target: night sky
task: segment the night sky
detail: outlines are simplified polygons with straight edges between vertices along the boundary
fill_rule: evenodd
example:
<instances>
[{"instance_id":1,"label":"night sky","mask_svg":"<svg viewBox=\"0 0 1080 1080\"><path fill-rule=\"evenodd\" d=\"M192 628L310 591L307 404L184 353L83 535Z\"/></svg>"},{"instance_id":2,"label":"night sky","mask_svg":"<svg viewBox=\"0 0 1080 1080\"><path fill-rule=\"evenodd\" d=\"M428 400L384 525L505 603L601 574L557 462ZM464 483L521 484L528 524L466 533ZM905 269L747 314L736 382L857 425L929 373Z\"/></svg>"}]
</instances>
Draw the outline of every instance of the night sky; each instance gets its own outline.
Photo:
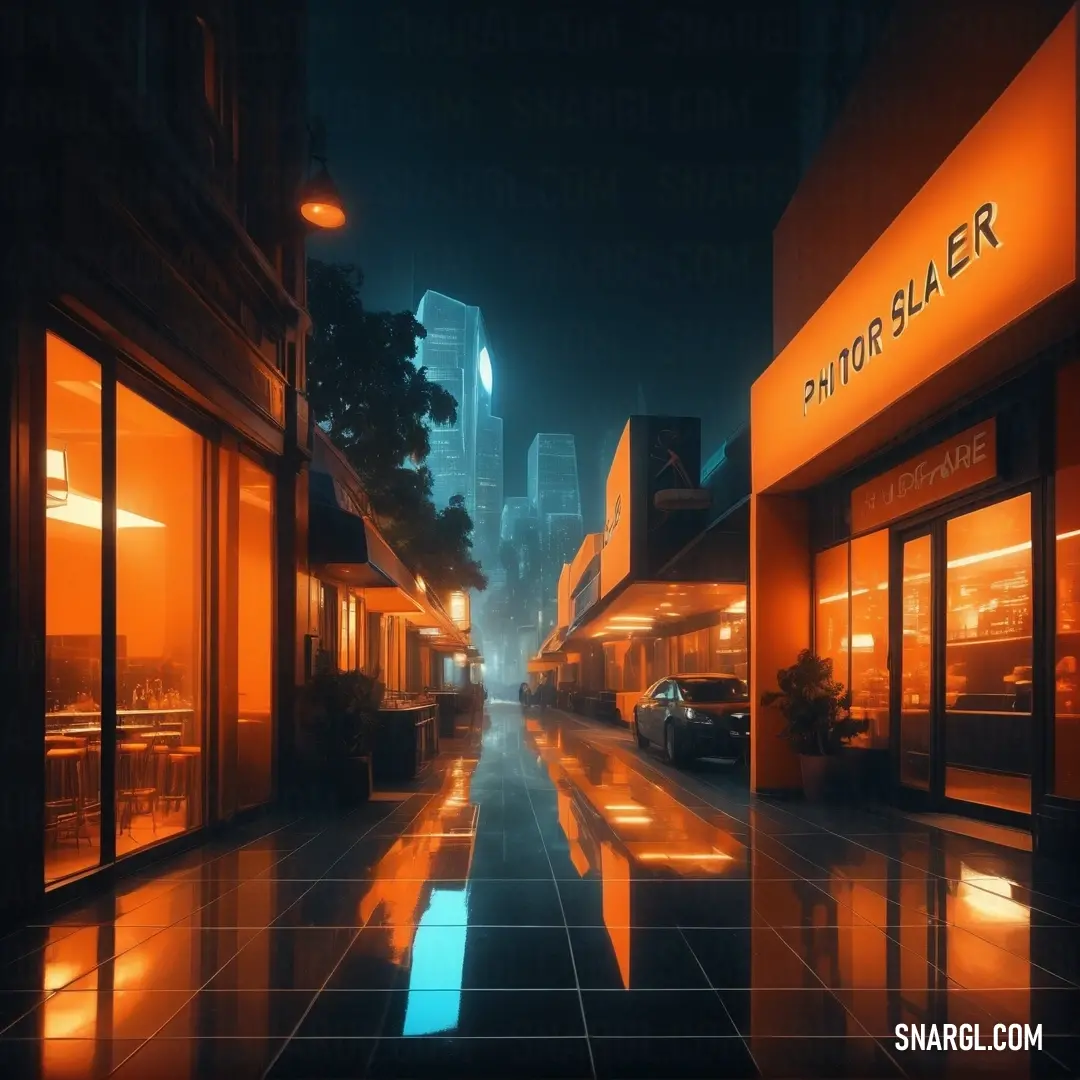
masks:
<instances>
[{"instance_id":1,"label":"night sky","mask_svg":"<svg viewBox=\"0 0 1080 1080\"><path fill-rule=\"evenodd\" d=\"M596 527L600 513L598 453L606 435L638 407L638 386L648 411L702 416L704 458L747 417L749 383L771 358L771 230L796 186L807 119L800 95L802 28L793 0L725 0L721 3L423 3L416 0L310 0L310 112L325 121L330 169L352 215L346 231L313 242L312 255L359 265L365 273L364 302L369 308L412 308L427 288L482 307L495 358L495 411L505 419L506 495L524 494L526 449L536 431L569 431L578 441L586 527Z\"/></svg>"}]
</instances>

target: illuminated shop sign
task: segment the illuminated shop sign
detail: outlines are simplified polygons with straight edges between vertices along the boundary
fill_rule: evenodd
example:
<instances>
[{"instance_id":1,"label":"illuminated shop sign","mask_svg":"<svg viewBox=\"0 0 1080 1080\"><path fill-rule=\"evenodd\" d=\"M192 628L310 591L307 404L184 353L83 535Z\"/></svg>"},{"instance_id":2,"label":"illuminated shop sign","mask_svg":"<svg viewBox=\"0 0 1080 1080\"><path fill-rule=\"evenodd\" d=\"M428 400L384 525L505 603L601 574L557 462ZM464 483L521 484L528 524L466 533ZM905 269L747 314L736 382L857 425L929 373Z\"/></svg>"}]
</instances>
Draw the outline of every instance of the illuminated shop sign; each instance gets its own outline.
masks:
<instances>
[{"instance_id":1,"label":"illuminated shop sign","mask_svg":"<svg viewBox=\"0 0 1080 1080\"><path fill-rule=\"evenodd\" d=\"M857 534L877 528L997 477L996 438L996 421L989 419L855 489L851 498L851 520L853 533Z\"/></svg>"},{"instance_id":2,"label":"illuminated shop sign","mask_svg":"<svg viewBox=\"0 0 1080 1080\"><path fill-rule=\"evenodd\" d=\"M609 543L620 522L622 507L622 498L620 494L616 498L612 513L605 526L604 541L605 545Z\"/></svg>"},{"instance_id":3,"label":"illuminated shop sign","mask_svg":"<svg viewBox=\"0 0 1080 1080\"><path fill-rule=\"evenodd\" d=\"M941 410L1021 358L1015 350L1030 347L1019 335L988 354L985 369L973 351L1077 283L1077 13L1074 7L1006 89L780 351L751 389L751 462L753 491L799 490L856 466L871 450L903 437L917 416ZM793 212L791 229L808 244L816 242L822 212L844 215L844 206L818 207L812 200ZM1032 319L1031 344L1040 347L1055 333L1053 311ZM781 306L794 314L798 289L780 296ZM779 288L804 278L806 272L778 276ZM851 161L861 161L865 148L851 147Z\"/></svg>"},{"instance_id":4,"label":"illuminated shop sign","mask_svg":"<svg viewBox=\"0 0 1080 1080\"><path fill-rule=\"evenodd\" d=\"M805 379L803 387L803 414L805 418L814 403L822 404L842 387L846 387L854 376L862 372L871 359L886 354L889 339L899 339L915 318L929 310L932 302L939 304L946 294L945 285L970 268L985 255L1002 246L997 229L997 204L986 201L975 210L971 220L958 225L944 240L942 256L930 258L923 273L911 278L893 292L887 313L873 316L851 342L839 350L837 357L820 370L816 378Z\"/></svg>"}]
</instances>

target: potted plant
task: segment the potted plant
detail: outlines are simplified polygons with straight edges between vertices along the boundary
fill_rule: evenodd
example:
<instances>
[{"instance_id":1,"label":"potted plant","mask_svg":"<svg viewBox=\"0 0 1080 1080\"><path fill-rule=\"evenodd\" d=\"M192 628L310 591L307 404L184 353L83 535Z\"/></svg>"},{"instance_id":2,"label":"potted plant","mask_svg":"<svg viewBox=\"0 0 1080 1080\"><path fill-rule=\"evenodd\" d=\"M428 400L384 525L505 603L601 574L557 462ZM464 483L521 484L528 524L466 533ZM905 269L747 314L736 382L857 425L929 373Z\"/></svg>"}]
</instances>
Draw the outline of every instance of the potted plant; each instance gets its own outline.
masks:
<instances>
[{"instance_id":1,"label":"potted plant","mask_svg":"<svg viewBox=\"0 0 1080 1080\"><path fill-rule=\"evenodd\" d=\"M842 746L856 735L867 730L868 720L854 720L850 714L850 699L845 687L833 679L833 661L803 649L794 664L777 673L778 690L765 692L760 700L763 706L778 706L786 724L780 735L788 740L799 756L805 796L813 800L820 799L826 792L836 774L836 766Z\"/></svg>"},{"instance_id":2,"label":"potted plant","mask_svg":"<svg viewBox=\"0 0 1080 1080\"><path fill-rule=\"evenodd\" d=\"M298 748L310 780L333 798L338 807L354 805L369 799L372 788L371 762L374 731L384 690L378 675L360 671L338 672L322 661L303 690L301 701Z\"/></svg>"}]
</instances>

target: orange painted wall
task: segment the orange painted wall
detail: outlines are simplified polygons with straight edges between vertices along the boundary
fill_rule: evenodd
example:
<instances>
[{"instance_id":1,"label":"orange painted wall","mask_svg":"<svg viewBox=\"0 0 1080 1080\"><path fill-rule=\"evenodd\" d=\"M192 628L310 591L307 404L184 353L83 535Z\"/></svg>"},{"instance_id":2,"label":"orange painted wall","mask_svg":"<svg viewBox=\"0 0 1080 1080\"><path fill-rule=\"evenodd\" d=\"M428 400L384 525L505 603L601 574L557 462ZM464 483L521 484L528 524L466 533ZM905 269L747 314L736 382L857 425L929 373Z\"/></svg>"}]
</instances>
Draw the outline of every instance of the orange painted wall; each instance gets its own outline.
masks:
<instances>
[{"instance_id":1,"label":"orange painted wall","mask_svg":"<svg viewBox=\"0 0 1080 1080\"><path fill-rule=\"evenodd\" d=\"M1072 11L1034 57L806 323L753 386L751 396L752 466L754 491L765 492L828 452L831 473L852 465L863 448L861 441L843 441L871 423L877 446L904 432L907 418L890 407L940 375L959 358L1076 280L1076 13ZM974 211L988 202L996 205L993 229L1001 244L995 248L985 244L980 259L969 241L964 250L971 260L959 276L947 276L947 237L966 221L971 237ZM921 297L930 259L934 259L942 289L923 310L909 318L902 336L893 337L892 295L914 279L914 297ZM870 321L882 317L881 353L867 356L861 370L840 385L839 354L860 336L866 341ZM835 392L805 409L803 387L833 361L835 368ZM938 408L948 403L944 381Z\"/></svg>"},{"instance_id":2,"label":"orange painted wall","mask_svg":"<svg viewBox=\"0 0 1080 1080\"><path fill-rule=\"evenodd\" d=\"M631 477L631 425L628 421L619 441L607 479L605 507L605 543L601 553L600 596L604 596L629 575L631 566L631 506L632 502Z\"/></svg>"},{"instance_id":3,"label":"orange painted wall","mask_svg":"<svg viewBox=\"0 0 1080 1080\"><path fill-rule=\"evenodd\" d=\"M1038 3L998 2L986 5L985 16L973 22L971 0L909 0L900 6L816 156L810 164L774 232L774 351L781 351L1014 78L1071 7L1070 0L1042 0Z\"/></svg>"},{"instance_id":4,"label":"orange painted wall","mask_svg":"<svg viewBox=\"0 0 1080 1080\"><path fill-rule=\"evenodd\" d=\"M798 759L785 741L777 737L783 721L776 707L764 708L760 703L761 694L775 687L777 671L793 663L799 651L810 646L811 605L811 560L809 552L808 507L801 497L752 494L750 517L750 687L753 700L751 734L751 786L753 790L795 788L802 785Z\"/></svg>"}]
</instances>

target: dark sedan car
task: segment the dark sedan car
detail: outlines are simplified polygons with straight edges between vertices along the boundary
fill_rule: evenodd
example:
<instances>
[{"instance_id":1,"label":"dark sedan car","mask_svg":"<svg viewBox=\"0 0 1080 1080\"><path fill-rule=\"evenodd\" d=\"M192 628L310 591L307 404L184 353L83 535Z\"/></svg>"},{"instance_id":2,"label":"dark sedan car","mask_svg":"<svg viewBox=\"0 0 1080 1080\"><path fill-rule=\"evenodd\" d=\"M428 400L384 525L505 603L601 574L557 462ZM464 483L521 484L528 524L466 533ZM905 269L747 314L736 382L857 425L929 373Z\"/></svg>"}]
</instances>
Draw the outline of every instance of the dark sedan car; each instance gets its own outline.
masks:
<instances>
[{"instance_id":1,"label":"dark sedan car","mask_svg":"<svg viewBox=\"0 0 1080 1080\"><path fill-rule=\"evenodd\" d=\"M702 673L672 676L658 681L646 691L634 708L633 730L640 749L655 744L663 748L669 761L677 765L697 757L729 757L744 760L749 740L750 698L746 682L732 675Z\"/></svg>"}]
</instances>

